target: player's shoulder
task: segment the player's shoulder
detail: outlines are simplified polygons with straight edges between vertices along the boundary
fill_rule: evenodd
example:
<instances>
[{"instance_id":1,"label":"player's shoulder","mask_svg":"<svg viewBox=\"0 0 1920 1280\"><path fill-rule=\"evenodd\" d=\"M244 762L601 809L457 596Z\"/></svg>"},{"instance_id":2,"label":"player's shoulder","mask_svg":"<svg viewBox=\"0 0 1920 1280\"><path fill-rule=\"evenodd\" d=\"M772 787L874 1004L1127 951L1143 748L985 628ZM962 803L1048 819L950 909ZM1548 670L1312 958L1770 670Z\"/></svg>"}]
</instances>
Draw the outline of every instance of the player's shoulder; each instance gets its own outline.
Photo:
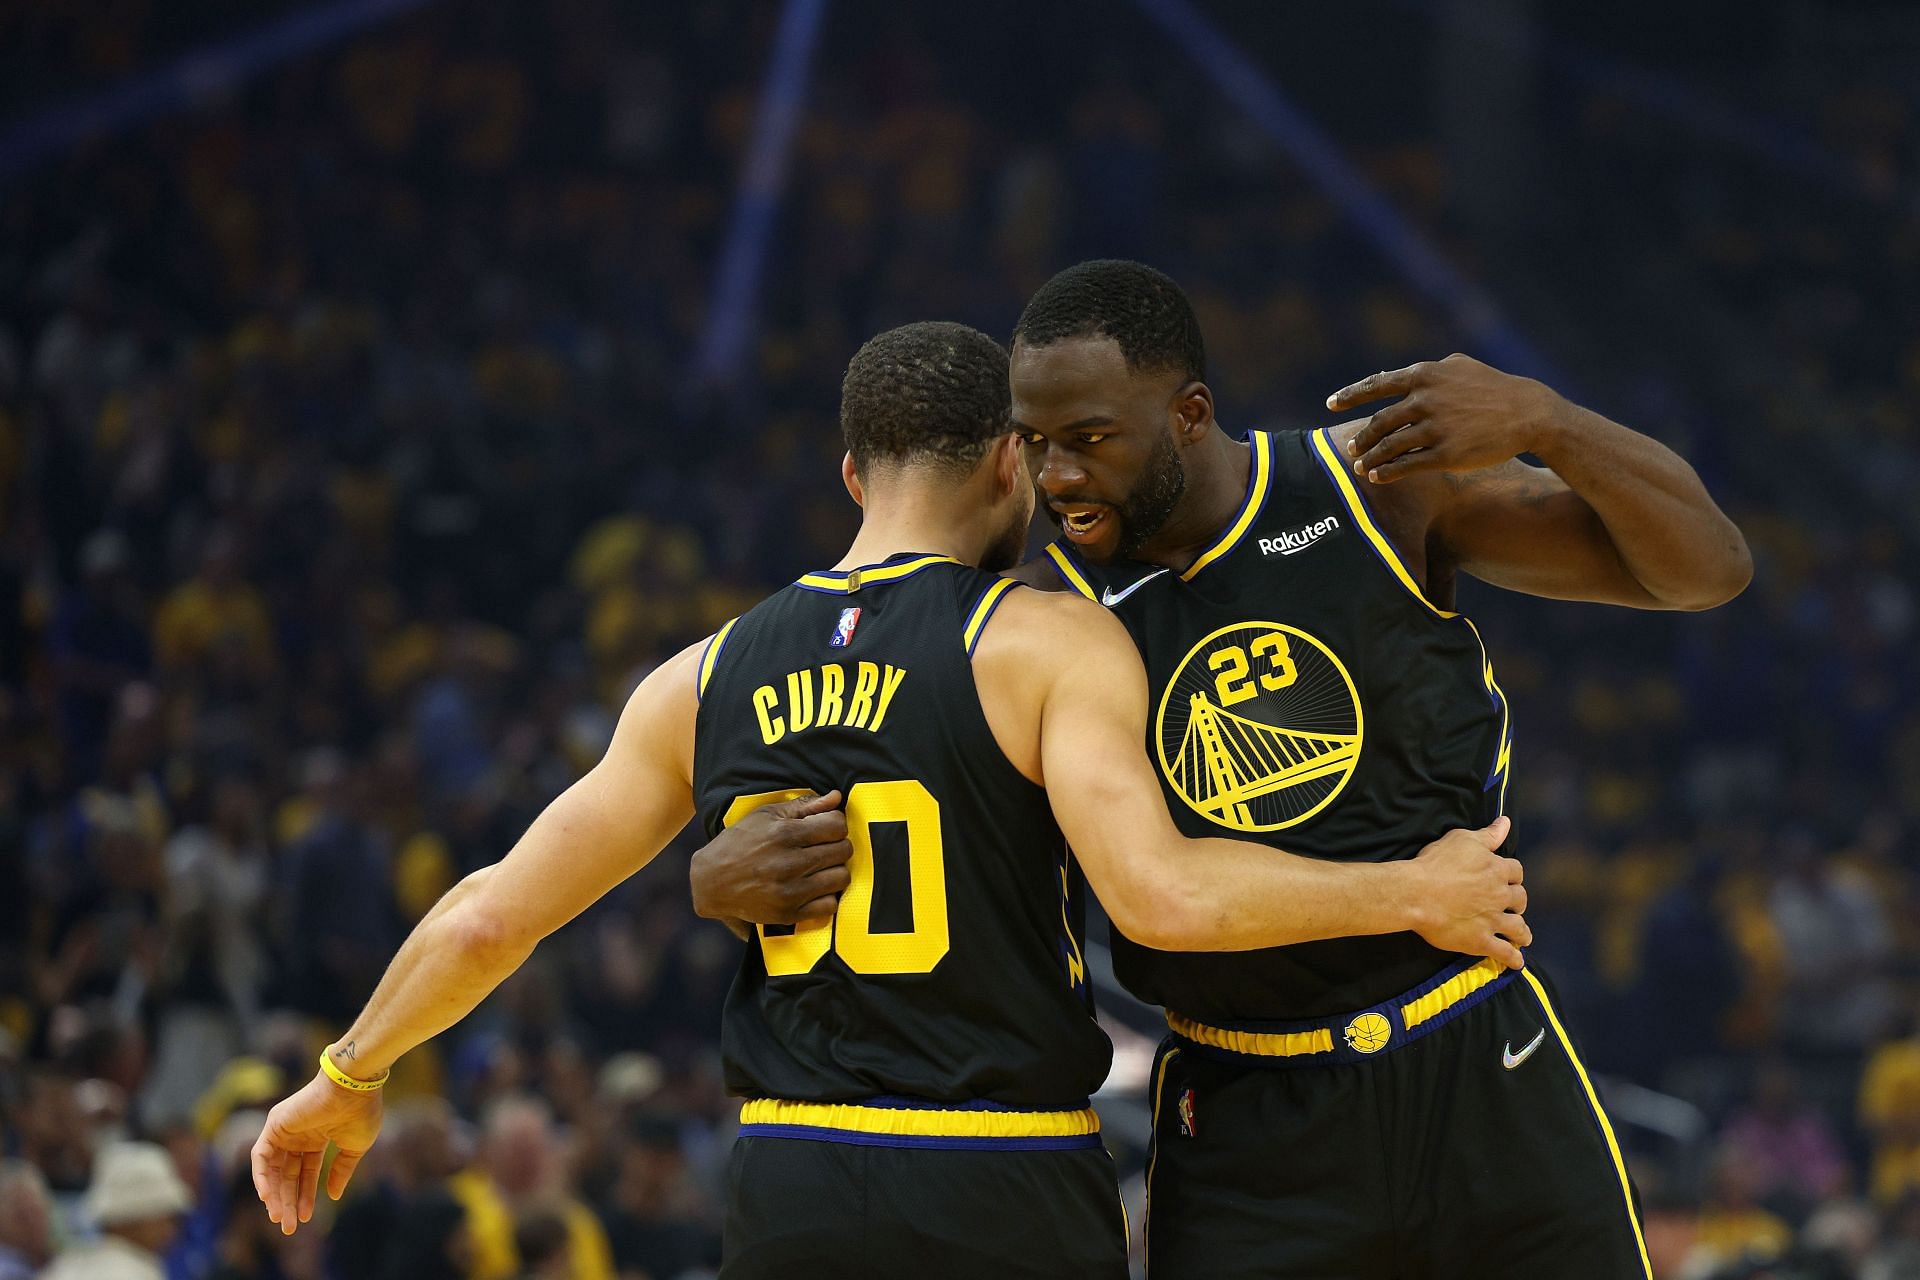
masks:
<instances>
[{"instance_id":1,"label":"player's shoulder","mask_svg":"<svg viewBox=\"0 0 1920 1280\"><path fill-rule=\"evenodd\" d=\"M1006 576L1038 591L1051 594L1070 593L1069 588L1053 561L1043 553L1021 564L1009 572Z\"/></svg>"},{"instance_id":2,"label":"player's shoulder","mask_svg":"<svg viewBox=\"0 0 1920 1280\"><path fill-rule=\"evenodd\" d=\"M1043 665L1058 661L1076 661L1090 649L1132 645L1124 627L1100 604L1069 591L1016 589L1007 592L981 639L976 659L991 645L991 656L1013 656Z\"/></svg>"}]
</instances>

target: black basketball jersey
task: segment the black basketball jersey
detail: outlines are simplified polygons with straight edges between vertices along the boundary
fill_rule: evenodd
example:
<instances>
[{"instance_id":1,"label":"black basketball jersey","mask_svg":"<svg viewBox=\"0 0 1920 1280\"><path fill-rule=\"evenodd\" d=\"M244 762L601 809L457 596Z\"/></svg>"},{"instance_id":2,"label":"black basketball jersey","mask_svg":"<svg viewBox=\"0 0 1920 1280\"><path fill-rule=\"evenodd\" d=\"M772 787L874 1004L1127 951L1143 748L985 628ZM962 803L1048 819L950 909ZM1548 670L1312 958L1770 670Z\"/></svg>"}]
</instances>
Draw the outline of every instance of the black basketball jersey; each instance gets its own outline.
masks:
<instances>
[{"instance_id":1,"label":"black basketball jersey","mask_svg":"<svg viewBox=\"0 0 1920 1280\"><path fill-rule=\"evenodd\" d=\"M1095 567L1058 541L1046 551L1070 586L1105 604L1126 623L1142 653L1150 681L1148 747L1176 822L1188 835L1235 836L1326 859L1384 861L1409 857L1450 828L1483 826L1503 807L1510 745L1507 707L1475 628L1466 618L1430 604L1374 520L1328 432L1250 435L1253 457L1247 497L1220 539L1183 573L1127 561ZM1135 995L1206 1023L1310 1018L1362 1008L1412 988L1455 960L1411 933L1323 941L1247 953L1172 953L1141 948L1114 932L1116 973Z\"/></svg>"},{"instance_id":2,"label":"black basketball jersey","mask_svg":"<svg viewBox=\"0 0 1920 1280\"><path fill-rule=\"evenodd\" d=\"M1042 789L1017 772L994 738L977 696L969 655L994 609L1015 583L942 557L920 554L848 571L808 574L718 632L701 663L694 774L697 815L710 836L752 809L804 790L842 790L852 845L851 881L834 919L796 927L763 926L749 945L724 1009L722 1047L728 1088L739 1095L811 1102L842 1102L883 1096L1043 1110L1083 1107L1109 1071L1112 1046L1092 1018L1080 940L1084 890Z\"/></svg>"}]
</instances>

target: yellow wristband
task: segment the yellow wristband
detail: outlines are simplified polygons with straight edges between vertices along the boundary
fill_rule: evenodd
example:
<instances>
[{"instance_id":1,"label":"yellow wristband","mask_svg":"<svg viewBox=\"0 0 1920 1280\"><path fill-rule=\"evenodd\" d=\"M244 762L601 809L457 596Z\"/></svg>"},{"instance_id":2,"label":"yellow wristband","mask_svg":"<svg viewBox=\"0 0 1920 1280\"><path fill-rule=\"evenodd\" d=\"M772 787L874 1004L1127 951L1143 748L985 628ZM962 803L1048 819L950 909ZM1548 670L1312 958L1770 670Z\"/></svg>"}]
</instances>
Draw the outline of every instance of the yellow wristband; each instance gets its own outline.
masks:
<instances>
[{"instance_id":1,"label":"yellow wristband","mask_svg":"<svg viewBox=\"0 0 1920 1280\"><path fill-rule=\"evenodd\" d=\"M391 1073L391 1069L382 1072L376 1077L370 1080L357 1079L346 1074L333 1063L327 1050L323 1050L319 1058L319 1063L323 1072L335 1085L353 1092L374 1092L383 1088Z\"/></svg>"}]
</instances>

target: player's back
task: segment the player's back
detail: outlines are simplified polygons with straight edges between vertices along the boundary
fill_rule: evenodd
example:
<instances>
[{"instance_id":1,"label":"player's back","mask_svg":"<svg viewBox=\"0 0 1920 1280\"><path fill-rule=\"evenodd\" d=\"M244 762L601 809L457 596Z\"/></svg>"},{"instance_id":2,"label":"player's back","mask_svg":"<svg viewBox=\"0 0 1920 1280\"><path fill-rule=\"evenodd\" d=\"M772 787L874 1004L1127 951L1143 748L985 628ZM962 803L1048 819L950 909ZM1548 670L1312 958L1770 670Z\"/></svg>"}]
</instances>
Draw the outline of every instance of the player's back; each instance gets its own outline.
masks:
<instances>
[{"instance_id":1,"label":"player's back","mask_svg":"<svg viewBox=\"0 0 1920 1280\"><path fill-rule=\"evenodd\" d=\"M1015 1113L1081 1113L1110 1066L1111 1046L1092 1020L1080 959L1078 879L1043 791L1008 762L986 721L973 682L970 649L1011 583L941 556L897 556L874 567L805 576L720 631L701 665L694 776L698 814L709 836L756 807L802 791L843 790L853 858L836 918L795 927L763 926L750 944L724 1011L723 1053L729 1090L766 1103L748 1105L747 1124L800 1124L960 1138L1096 1138L1091 1114L1027 1125ZM929 1102L949 1115L938 1123L915 1123L911 1113Z\"/></svg>"}]
</instances>

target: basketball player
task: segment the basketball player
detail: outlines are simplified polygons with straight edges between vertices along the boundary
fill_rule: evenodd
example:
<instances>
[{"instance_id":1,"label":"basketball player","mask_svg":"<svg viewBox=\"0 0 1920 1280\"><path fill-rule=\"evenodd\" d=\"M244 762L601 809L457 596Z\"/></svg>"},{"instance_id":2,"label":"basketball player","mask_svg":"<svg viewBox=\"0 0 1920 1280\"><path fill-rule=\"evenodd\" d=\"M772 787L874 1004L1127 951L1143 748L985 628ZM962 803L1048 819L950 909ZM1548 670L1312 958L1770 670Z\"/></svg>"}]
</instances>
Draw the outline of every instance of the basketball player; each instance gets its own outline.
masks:
<instances>
[{"instance_id":1,"label":"basketball player","mask_svg":"<svg viewBox=\"0 0 1920 1280\"><path fill-rule=\"evenodd\" d=\"M315 1080L272 1110L252 1156L256 1189L286 1232L310 1216L327 1143L339 1146L327 1186L336 1197L379 1130L379 1088L396 1057L465 1016L540 940L649 860L696 812L710 835L754 809L810 789L844 801L849 850L833 914L758 933L727 1002L722 1039L729 1087L749 1098L731 1163L725 1276L1103 1277L1126 1275L1123 1215L1088 1096L1104 1079L1112 1050L1088 1013L1078 932L1079 892L1063 829L1117 921L1146 946L1252 949L1349 933L1419 932L1435 945L1518 965L1527 934L1519 865L1494 854L1507 824L1449 833L1410 863L1337 865L1232 840L1182 838L1169 820L1139 747L1146 720L1146 676L1125 630L1096 605L1024 589L993 572L1017 560L1034 502L1020 443L1008 427L1007 353L965 326L921 323L880 335L855 356L845 380L846 485L866 511L859 535L838 568L809 574L649 675L632 696L605 759L547 809L503 862L467 877L421 921L349 1032L323 1052Z\"/></svg>"},{"instance_id":2,"label":"basketball player","mask_svg":"<svg viewBox=\"0 0 1920 1280\"><path fill-rule=\"evenodd\" d=\"M1041 287L1021 315L1012 355L1013 417L1042 497L1063 536L1016 576L1101 602L1127 625L1149 672L1148 748L1174 820L1187 835L1230 834L1349 863L1401 859L1447 828L1485 824L1503 810L1512 747L1508 710L1476 628L1452 609L1456 571L1531 594L1649 608L1706 609L1739 593L1751 574L1745 543L1683 460L1656 442L1464 356L1375 376L1335 394L1332 409L1403 396L1368 419L1318 431L1231 438L1215 420L1200 333L1187 299L1168 277L1133 262L1074 266ZM1133 994L1166 1007L1170 1030L1151 1076L1156 1131L1148 1172L1148 1261L1154 1280L1233 1277L1607 1278L1651 1276L1630 1182L1615 1138L1542 974L1458 956L1412 933L1324 940L1229 956L1154 945L1115 920L1115 971ZM743 848L712 847L695 856L696 908L712 915L759 905L730 891Z\"/></svg>"}]
</instances>

